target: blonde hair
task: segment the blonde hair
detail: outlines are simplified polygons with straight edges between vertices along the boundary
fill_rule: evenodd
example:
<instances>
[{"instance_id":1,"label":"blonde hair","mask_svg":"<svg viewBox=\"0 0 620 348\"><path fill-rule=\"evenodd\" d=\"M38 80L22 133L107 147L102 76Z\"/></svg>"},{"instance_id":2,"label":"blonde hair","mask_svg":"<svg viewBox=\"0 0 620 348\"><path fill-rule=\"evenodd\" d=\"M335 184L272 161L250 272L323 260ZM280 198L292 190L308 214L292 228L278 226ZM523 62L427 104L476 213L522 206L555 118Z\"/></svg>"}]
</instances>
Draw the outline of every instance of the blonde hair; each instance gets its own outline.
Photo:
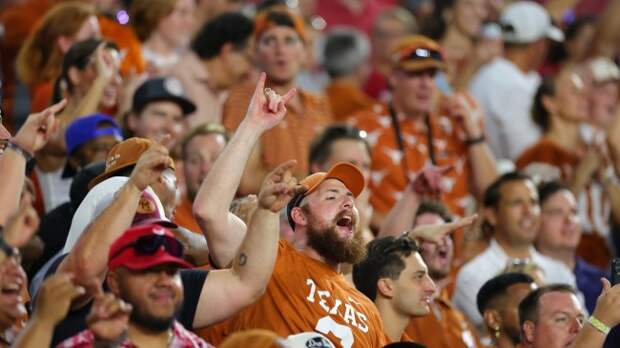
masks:
<instances>
[{"instance_id":1,"label":"blonde hair","mask_svg":"<svg viewBox=\"0 0 620 348\"><path fill-rule=\"evenodd\" d=\"M34 31L30 34L21 48L16 60L16 67L18 76L22 82L31 85L44 81L54 80L60 71L63 54L57 44L58 38L62 36L70 37L76 34L88 18L95 15L95 7L89 4L75 1L56 5L43 17Z\"/></svg>"},{"instance_id":2,"label":"blonde hair","mask_svg":"<svg viewBox=\"0 0 620 348\"><path fill-rule=\"evenodd\" d=\"M176 5L177 0L133 0L130 9L130 16L131 24L135 33L142 42L146 41L156 29L160 21L172 13Z\"/></svg>"}]
</instances>

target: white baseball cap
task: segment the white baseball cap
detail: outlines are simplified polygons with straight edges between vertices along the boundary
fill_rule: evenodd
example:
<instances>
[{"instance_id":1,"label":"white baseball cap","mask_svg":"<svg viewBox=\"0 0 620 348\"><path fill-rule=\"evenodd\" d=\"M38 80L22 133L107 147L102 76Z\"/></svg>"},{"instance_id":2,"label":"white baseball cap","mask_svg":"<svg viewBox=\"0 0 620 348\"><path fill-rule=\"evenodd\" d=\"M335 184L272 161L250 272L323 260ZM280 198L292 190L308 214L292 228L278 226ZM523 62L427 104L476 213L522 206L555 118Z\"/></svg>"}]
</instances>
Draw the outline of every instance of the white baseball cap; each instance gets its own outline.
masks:
<instances>
[{"instance_id":1,"label":"white baseball cap","mask_svg":"<svg viewBox=\"0 0 620 348\"><path fill-rule=\"evenodd\" d=\"M620 69L613 61L608 58L604 57L599 57L591 61L590 66L591 71L595 82L601 83L602 82L615 81L620 80Z\"/></svg>"},{"instance_id":2,"label":"white baseball cap","mask_svg":"<svg viewBox=\"0 0 620 348\"><path fill-rule=\"evenodd\" d=\"M551 18L545 8L539 4L533 1L517 1L506 7L501 16L500 21L503 31L503 38L506 43L531 43L545 37L558 42L564 41L564 34L562 30L552 24Z\"/></svg>"},{"instance_id":3,"label":"white baseball cap","mask_svg":"<svg viewBox=\"0 0 620 348\"><path fill-rule=\"evenodd\" d=\"M319 333L315 332L304 332L302 333L288 336L286 340L287 347L294 348L335 348L334 344L327 338L323 335Z\"/></svg>"}]
</instances>

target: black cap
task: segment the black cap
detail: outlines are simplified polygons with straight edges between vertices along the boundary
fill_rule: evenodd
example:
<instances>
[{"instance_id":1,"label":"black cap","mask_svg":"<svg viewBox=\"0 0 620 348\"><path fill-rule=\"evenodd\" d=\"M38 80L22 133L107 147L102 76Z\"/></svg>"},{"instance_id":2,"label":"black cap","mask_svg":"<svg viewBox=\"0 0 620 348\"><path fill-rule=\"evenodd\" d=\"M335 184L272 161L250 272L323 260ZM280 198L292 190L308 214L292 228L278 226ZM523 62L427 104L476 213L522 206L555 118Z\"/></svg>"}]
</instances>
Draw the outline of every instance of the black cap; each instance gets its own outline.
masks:
<instances>
[{"instance_id":1,"label":"black cap","mask_svg":"<svg viewBox=\"0 0 620 348\"><path fill-rule=\"evenodd\" d=\"M184 115L192 113L196 110L195 104L185 97L185 94L181 83L178 79L171 77L160 78L147 79L134 93L132 108L134 112L140 112L148 103L156 101L170 101L175 103L181 107Z\"/></svg>"}]
</instances>

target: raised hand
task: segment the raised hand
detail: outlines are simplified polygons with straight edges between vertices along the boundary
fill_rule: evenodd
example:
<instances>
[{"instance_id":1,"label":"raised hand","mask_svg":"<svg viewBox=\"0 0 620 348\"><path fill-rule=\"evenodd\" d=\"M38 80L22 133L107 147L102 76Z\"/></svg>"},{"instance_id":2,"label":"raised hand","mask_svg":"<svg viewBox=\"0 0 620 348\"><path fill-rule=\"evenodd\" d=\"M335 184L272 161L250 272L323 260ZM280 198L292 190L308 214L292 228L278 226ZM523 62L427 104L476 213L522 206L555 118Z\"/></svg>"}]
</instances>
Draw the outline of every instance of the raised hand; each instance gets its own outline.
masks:
<instances>
[{"instance_id":1,"label":"raised hand","mask_svg":"<svg viewBox=\"0 0 620 348\"><path fill-rule=\"evenodd\" d=\"M39 225L39 218L35 209L29 205L22 205L18 211L8 220L3 233L3 238L10 246L19 248L22 247L28 243L37 230Z\"/></svg>"},{"instance_id":2,"label":"raised hand","mask_svg":"<svg viewBox=\"0 0 620 348\"><path fill-rule=\"evenodd\" d=\"M250 194L250 195L240 198L234 200L231 205L230 211L246 223L248 225L254 213L258 207L258 198L255 194Z\"/></svg>"},{"instance_id":3,"label":"raised hand","mask_svg":"<svg viewBox=\"0 0 620 348\"><path fill-rule=\"evenodd\" d=\"M165 145L159 143L155 143L150 146L148 150L142 154L130 176L129 182L136 186L138 189L142 191L152 184L160 180L163 171L173 166L173 160L169 157L169 152Z\"/></svg>"},{"instance_id":4,"label":"raised hand","mask_svg":"<svg viewBox=\"0 0 620 348\"><path fill-rule=\"evenodd\" d=\"M95 53L94 60L95 58L95 65L98 77L100 77L108 81L113 77L116 70L120 64L120 59L112 54L109 49L106 48L106 43L104 42L99 45Z\"/></svg>"},{"instance_id":5,"label":"raised hand","mask_svg":"<svg viewBox=\"0 0 620 348\"><path fill-rule=\"evenodd\" d=\"M33 155L47 144L50 138L59 127L59 122L55 116L58 113L66 106L66 99L64 99L59 102L51 106L40 112L29 115L24 124L11 141L26 151L31 155Z\"/></svg>"},{"instance_id":6,"label":"raised hand","mask_svg":"<svg viewBox=\"0 0 620 348\"><path fill-rule=\"evenodd\" d=\"M284 163L279 166L269 174L266 177L261 187L258 197L258 201L259 207L277 213L286 206L286 205L295 194L304 190L304 187L298 184L296 178L291 174L291 169L296 163L296 161L292 160Z\"/></svg>"},{"instance_id":7,"label":"raised hand","mask_svg":"<svg viewBox=\"0 0 620 348\"><path fill-rule=\"evenodd\" d=\"M85 289L72 283L73 275L68 273L56 273L44 281L37 296L34 310L33 319L39 321L48 323L53 326L60 322L65 317L69 310L72 301L85 293Z\"/></svg>"},{"instance_id":8,"label":"raised hand","mask_svg":"<svg viewBox=\"0 0 620 348\"><path fill-rule=\"evenodd\" d=\"M611 286L610 282L604 278L600 278L603 285L603 289L597 300L596 306L594 311L593 316L608 326L613 327L620 323L620 312L618 309L620 305L620 285Z\"/></svg>"},{"instance_id":9,"label":"raised hand","mask_svg":"<svg viewBox=\"0 0 620 348\"><path fill-rule=\"evenodd\" d=\"M450 223L444 223L433 225L427 225L419 226L408 232L409 237L414 238L418 238L423 240L437 243L441 243L444 236L454 231L464 227L469 226L473 224L477 218L477 214L472 215Z\"/></svg>"},{"instance_id":10,"label":"raised hand","mask_svg":"<svg viewBox=\"0 0 620 348\"><path fill-rule=\"evenodd\" d=\"M101 292L96 295L90 312L86 319L86 323L97 339L106 342L112 342L118 340L122 335L126 333L128 327L129 317L132 310L132 306L117 297L111 293L105 293Z\"/></svg>"},{"instance_id":11,"label":"raised hand","mask_svg":"<svg viewBox=\"0 0 620 348\"><path fill-rule=\"evenodd\" d=\"M447 173L454 168L451 166L443 166L439 167L435 166L427 166L416 176L411 184L411 189L417 194L423 196L428 195L435 196L442 193L441 180L446 173Z\"/></svg>"},{"instance_id":12,"label":"raised hand","mask_svg":"<svg viewBox=\"0 0 620 348\"><path fill-rule=\"evenodd\" d=\"M265 89L266 73L261 73L247 111L244 122L248 122L263 131L270 129L279 123L284 117L286 113L286 104L296 95L296 89L291 89L282 96L280 96L274 91L269 88Z\"/></svg>"}]
</instances>

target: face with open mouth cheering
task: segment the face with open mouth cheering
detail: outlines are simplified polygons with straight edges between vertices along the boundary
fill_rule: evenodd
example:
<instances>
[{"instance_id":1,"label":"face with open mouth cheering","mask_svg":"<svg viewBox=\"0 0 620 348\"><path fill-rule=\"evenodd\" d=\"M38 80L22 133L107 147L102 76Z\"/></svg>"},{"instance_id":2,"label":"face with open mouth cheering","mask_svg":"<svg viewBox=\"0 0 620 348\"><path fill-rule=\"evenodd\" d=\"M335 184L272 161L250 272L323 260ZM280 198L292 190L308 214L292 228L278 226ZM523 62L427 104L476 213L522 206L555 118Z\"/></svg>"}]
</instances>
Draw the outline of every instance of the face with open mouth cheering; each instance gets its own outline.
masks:
<instances>
[{"instance_id":1,"label":"face with open mouth cheering","mask_svg":"<svg viewBox=\"0 0 620 348\"><path fill-rule=\"evenodd\" d=\"M365 251L361 234L359 230L359 215L354 203L353 195L342 182L336 179L327 179L311 194L306 197L300 206L304 216L308 245L318 252L323 257L334 264L343 262L354 263L362 259Z\"/></svg>"},{"instance_id":2,"label":"face with open mouth cheering","mask_svg":"<svg viewBox=\"0 0 620 348\"><path fill-rule=\"evenodd\" d=\"M16 248L15 253L12 257L6 259L0 266L0 325L5 328L9 327L16 323L19 319L24 318L27 313L26 309L24 305L23 291L26 284L26 276L21 264L21 256Z\"/></svg>"}]
</instances>

